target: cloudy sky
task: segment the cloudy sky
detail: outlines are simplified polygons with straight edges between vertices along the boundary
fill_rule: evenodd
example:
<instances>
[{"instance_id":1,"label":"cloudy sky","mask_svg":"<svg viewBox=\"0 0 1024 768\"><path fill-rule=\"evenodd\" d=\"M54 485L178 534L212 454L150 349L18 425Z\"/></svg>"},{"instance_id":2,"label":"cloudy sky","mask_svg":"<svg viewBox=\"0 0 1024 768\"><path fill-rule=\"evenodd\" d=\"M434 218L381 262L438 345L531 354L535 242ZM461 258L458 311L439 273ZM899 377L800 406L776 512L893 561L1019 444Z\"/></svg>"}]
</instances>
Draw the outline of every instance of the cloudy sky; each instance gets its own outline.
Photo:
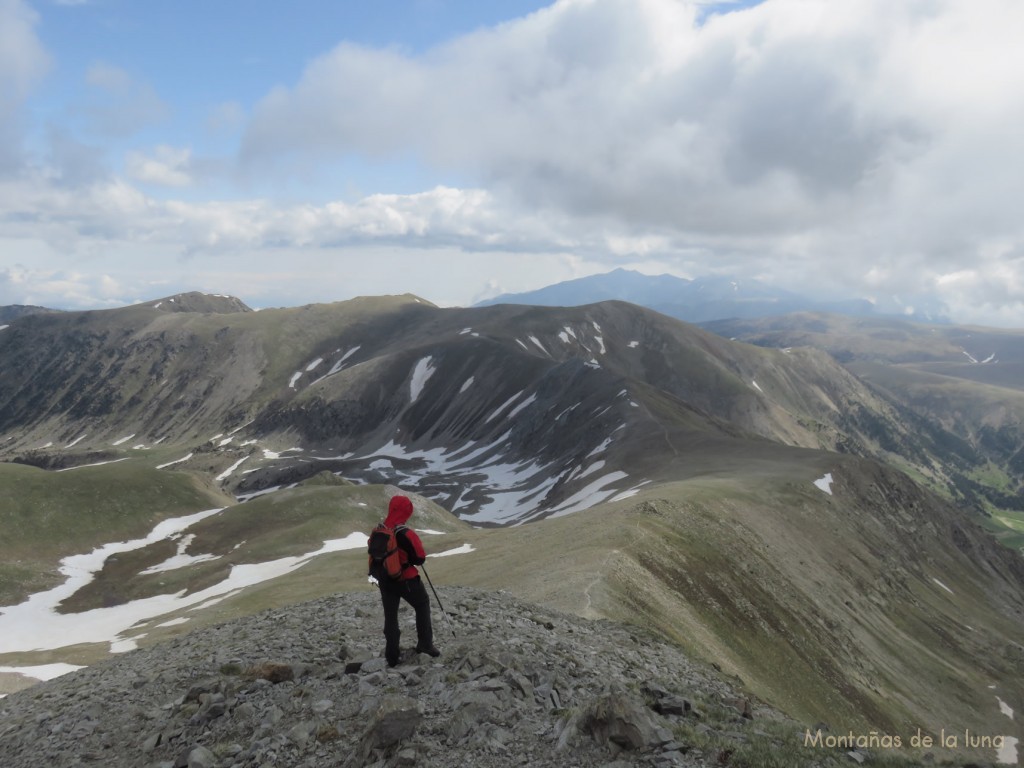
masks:
<instances>
[{"instance_id":1,"label":"cloudy sky","mask_svg":"<svg viewBox=\"0 0 1024 768\"><path fill-rule=\"evenodd\" d=\"M118 305L193 289L234 294L256 308L339 300L358 295L411 292L448 306L623 267L687 277L717 274L751 277L810 293L912 303L936 295L958 320L1024 326L1024 2L1009 0L770 0L721 4L683 0L390 0L381 3L329 0L157 0L0 0L0 304L29 303L69 309Z\"/></svg>"}]
</instances>

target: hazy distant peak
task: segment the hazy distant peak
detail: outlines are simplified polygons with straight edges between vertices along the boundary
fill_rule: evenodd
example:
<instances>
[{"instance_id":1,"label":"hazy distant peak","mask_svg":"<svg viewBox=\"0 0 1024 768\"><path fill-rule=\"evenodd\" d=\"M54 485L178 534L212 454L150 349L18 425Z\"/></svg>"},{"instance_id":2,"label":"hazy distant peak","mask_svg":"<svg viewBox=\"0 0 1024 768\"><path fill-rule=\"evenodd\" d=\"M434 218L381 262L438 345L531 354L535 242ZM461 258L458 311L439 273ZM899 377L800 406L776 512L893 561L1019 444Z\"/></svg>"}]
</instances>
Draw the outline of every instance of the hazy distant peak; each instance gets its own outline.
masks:
<instances>
[{"instance_id":1,"label":"hazy distant peak","mask_svg":"<svg viewBox=\"0 0 1024 768\"><path fill-rule=\"evenodd\" d=\"M783 287L768 284L753 278L730 275L714 275L698 277L691 280L668 275L648 275L620 268L611 272L563 282L532 291L516 294L506 294L481 302L476 306L483 306L504 303L549 306L577 306L611 300L621 300L640 305L687 322L700 323L729 319L767 317L803 311L822 311L861 317L895 313L912 319L920 315L912 308L875 305L863 299L828 300L815 296L806 296ZM941 314L931 313L926 318L933 322L942 321ZM914 306L930 306L925 299Z\"/></svg>"}]
</instances>

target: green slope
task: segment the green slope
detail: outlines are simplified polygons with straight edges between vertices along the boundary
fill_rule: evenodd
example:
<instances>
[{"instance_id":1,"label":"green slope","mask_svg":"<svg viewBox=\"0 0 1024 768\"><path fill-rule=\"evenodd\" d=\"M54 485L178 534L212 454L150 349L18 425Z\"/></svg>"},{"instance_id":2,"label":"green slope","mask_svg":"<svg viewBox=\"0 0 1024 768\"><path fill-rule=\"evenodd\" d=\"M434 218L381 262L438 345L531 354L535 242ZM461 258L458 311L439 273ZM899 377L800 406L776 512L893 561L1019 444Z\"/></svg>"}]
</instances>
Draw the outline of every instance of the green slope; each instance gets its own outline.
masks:
<instances>
[{"instance_id":1,"label":"green slope","mask_svg":"<svg viewBox=\"0 0 1024 768\"><path fill-rule=\"evenodd\" d=\"M57 565L62 556L87 552L106 543L143 537L161 520L230 504L232 500L209 487L197 477L185 474L164 472L151 468L145 460L130 460L58 472L17 464L0 463L0 529L4 534L0 541L0 604L11 604L44 587L58 583Z\"/></svg>"}]
</instances>

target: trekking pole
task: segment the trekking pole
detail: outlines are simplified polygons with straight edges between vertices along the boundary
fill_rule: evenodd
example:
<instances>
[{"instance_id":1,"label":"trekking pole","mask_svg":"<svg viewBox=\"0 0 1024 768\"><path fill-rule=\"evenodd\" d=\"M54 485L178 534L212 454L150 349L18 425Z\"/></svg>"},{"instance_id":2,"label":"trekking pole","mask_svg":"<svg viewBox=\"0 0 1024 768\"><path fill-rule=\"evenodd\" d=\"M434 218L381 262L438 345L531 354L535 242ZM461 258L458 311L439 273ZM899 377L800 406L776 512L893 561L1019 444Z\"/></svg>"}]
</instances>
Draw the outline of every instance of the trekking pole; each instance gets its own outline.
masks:
<instances>
[{"instance_id":1,"label":"trekking pole","mask_svg":"<svg viewBox=\"0 0 1024 768\"><path fill-rule=\"evenodd\" d=\"M455 631L447 614L445 611L434 586L423 563L418 566L423 570L424 575L425 575L441 611L454 637L457 637Z\"/></svg>"}]
</instances>

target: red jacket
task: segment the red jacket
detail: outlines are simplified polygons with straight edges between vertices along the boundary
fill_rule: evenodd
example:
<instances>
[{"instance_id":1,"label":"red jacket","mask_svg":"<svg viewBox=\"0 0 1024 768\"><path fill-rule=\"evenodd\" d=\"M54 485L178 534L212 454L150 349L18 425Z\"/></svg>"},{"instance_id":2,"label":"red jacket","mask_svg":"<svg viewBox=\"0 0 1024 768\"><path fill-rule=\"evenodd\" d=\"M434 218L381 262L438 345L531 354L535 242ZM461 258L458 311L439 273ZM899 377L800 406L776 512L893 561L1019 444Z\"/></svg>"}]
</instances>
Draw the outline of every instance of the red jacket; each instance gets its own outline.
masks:
<instances>
[{"instance_id":1,"label":"red jacket","mask_svg":"<svg viewBox=\"0 0 1024 768\"><path fill-rule=\"evenodd\" d=\"M403 579L410 579L418 577L418 569L414 566L425 562L426 554L418 534L410 528L405 528L396 534L401 553L402 562L406 565L402 575ZM393 528L406 524L413 513L413 506L410 499L402 495L395 495L389 502L388 514L384 522L386 526Z\"/></svg>"}]
</instances>

